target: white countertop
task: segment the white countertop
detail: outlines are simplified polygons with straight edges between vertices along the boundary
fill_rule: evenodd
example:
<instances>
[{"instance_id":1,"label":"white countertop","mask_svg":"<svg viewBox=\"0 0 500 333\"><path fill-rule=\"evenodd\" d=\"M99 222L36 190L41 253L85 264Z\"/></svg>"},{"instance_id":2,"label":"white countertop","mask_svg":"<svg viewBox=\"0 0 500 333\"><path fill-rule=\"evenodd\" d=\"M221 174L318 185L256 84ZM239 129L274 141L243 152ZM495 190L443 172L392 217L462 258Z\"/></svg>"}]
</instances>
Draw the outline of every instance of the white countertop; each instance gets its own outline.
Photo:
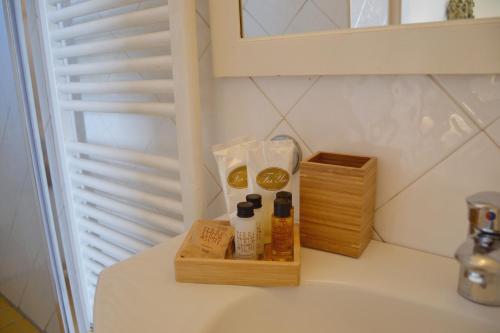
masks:
<instances>
[{"instance_id":1,"label":"white countertop","mask_svg":"<svg viewBox=\"0 0 500 333\"><path fill-rule=\"evenodd\" d=\"M206 326L226 308L241 299L255 293L262 288L252 287L192 284L176 283L174 271L174 256L184 236L180 235L172 240L147 250L140 254L104 270L100 277L96 294L94 310L94 325L96 333L127 332L204 332ZM383 243L373 240L359 259L302 248L301 284L300 288L309 284L326 283L340 284L408 300L412 302L426 304L462 315L498 324L500 333L500 308L488 307L475 304L464 299L456 293L458 274L458 264L455 260Z\"/></svg>"}]
</instances>

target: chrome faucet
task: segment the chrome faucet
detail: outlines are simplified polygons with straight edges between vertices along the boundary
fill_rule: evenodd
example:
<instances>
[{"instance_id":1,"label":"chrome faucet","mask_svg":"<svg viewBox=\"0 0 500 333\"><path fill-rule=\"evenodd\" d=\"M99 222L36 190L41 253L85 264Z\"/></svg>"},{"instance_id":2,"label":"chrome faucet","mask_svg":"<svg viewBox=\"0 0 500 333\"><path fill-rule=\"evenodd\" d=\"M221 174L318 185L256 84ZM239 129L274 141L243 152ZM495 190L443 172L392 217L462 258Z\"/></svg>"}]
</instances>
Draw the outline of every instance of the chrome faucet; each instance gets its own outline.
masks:
<instances>
[{"instance_id":1,"label":"chrome faucet","mask_svg":"<svg viewBox=\"0 0 500 333\"><path fill-rule=\"evenodd\" d=\"M466 241L457 250L455 256L460 263L460 272L458 286L458 293L471 301L485 305L494 306L500 306L500 192L481 192L467 198L467 202L469 211L469 235Z\"/></svg>"}]
</instances>

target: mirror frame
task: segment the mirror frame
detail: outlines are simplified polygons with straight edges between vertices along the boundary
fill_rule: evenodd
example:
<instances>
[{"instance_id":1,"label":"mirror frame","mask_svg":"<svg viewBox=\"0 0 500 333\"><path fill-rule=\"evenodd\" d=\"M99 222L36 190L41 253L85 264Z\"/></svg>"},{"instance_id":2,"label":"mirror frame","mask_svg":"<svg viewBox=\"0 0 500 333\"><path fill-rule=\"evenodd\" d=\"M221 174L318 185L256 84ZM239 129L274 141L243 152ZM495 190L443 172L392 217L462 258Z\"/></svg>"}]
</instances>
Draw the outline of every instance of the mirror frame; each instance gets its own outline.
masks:
<instances>
[{"instance_id":1,"label":"mirror frame","mask_svg":"<svg viewBox=\"0 0 500 333\"><path fill-rule=\"evenodd\" d=\"M253 38L241 38L240 0L209 0L210 19L214 76L221 77L295 75L423 74L491 74L500 73L500 18L489 18L366 28L327 31Z\"/></svg>"}]
</instances>

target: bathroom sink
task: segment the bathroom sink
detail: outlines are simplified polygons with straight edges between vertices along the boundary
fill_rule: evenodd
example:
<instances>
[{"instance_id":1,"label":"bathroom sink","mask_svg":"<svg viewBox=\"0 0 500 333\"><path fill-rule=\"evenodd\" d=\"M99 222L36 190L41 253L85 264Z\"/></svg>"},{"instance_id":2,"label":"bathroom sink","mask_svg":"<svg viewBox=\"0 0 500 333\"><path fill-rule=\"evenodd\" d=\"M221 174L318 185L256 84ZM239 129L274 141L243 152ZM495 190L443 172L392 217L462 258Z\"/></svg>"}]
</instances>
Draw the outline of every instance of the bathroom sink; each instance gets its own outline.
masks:
<instances>
[{"instance_id":1,"label":"bathroom sink","mask_svg":"<svg viewBox=\"0 0 500 333\"><path fill-rule=\"evenodd\" d=\"M307 283L299 288L274 290L260 289L253 294L229 306L207 329L206 333L266 333L285 332L289 333L322 332L362 333L371 332L390 333L403 332L407 333L438 332L470 333L474 332L491 333L499 333L500 327L484 321L430 306L404 300L340 284L314 284Z\"/></svg>"},{"instance_id":2,"label":"bathroom sink","mask_svg":"<svg viewBox=\"0 0 500 333\"><path fill-rule=\"evenodd\" d=\"M104 270L99 279L94 306L94 333L161 332L184 333L234 333L257 332L288 333L317 332L342 333L365 332L375 333L412 332L500 333L500 308L484 306L470 302L457 294L458 264L455 260L379 242L373 240L359 259L302 248L301 286L296 287L268 288L180 283L175 282L174 265L174 256L183 239L182 235Z\"/></svg>"}]
</instances>

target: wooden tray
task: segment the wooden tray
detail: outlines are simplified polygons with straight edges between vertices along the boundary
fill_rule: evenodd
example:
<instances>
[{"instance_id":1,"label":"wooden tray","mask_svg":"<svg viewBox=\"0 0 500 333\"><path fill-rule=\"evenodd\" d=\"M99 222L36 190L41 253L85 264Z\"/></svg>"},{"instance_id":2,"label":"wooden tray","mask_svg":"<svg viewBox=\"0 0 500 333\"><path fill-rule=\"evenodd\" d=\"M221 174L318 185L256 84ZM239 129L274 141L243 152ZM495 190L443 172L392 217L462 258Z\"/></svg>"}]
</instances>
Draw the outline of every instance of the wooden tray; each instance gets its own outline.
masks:
<instances>
[{"instance_id":1,"label":"wooden tray","mask_svg":"<svg viewBox=\"0 0 500 333\"><path fill-rule=\"evenodd\" d=\"M300 235L298 225L294 225L294 261L288 262L256 260L222 259L188 258L184 258L180 257L181 251L190 237L192 230L188 232L175 257L175 274L177 282L213 284L241 285L250 286L298 286L300 283L300 268L301 264L300 251Z\"/></svg>"}]
</instances>

